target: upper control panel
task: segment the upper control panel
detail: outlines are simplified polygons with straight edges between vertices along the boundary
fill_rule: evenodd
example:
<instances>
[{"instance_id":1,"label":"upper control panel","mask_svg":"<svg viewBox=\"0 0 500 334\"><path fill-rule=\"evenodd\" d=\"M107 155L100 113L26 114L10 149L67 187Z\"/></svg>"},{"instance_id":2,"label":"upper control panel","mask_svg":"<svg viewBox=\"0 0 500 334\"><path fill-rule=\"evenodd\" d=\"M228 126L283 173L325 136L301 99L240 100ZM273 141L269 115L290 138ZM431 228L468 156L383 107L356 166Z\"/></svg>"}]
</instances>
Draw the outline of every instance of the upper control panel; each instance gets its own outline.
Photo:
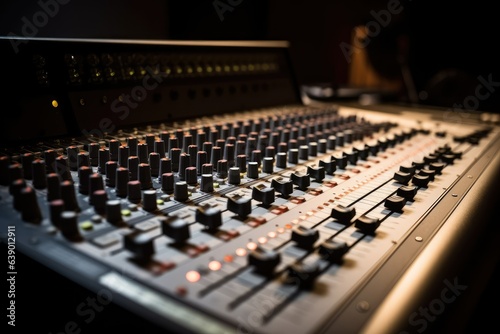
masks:
<instances>
[{"instance_id":1,"label":"upper control panel","mask_svg":"<svg viewBox=\"0 0 500 334\"><path fill-rule=\"evenodd\" d=\"M3 99L9 106L1 130L1 141L18 145L22 142L65 136L93 136L102 137L117 130L159 122L172 121L239 110L294 104L299 102L299 94L294 83L286 51L288 46L286 42L210 42L168 41L17 39L0 38L0 46L6 53L6 70L9 83Z\"/></svg>"}]
</instances>

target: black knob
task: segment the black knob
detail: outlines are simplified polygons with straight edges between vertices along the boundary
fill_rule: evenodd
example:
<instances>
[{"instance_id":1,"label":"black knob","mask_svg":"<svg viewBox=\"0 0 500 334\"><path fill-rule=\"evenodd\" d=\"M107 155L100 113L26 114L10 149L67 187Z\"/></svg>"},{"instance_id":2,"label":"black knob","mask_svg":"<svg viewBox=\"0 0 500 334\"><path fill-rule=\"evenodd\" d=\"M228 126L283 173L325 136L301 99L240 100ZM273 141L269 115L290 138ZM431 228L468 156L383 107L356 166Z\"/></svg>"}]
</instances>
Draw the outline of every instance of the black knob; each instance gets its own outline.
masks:
<instances>
[{"instance_id":1,"label":"black knob","mask_svg":"<svg viewBox=\"0 0 500 334\"><path fill-rule=\"evenodd\" d=\"M398 188L397 193L398 196L402 197L408 201L413 201L415 194L416 196L417 191L417 187L415 186L400 186L402 187Z\"/></svg>"},{"instance_id":2,"label":"black knob","mask_svg":"<svg viewBox=\"0 0 500 334\"><path fill-rule=\"evenodd\" d=\"M202 174L200 184L200 191L208 193L210 193L214 191L213 180L213 176L210 172L210 174Z\"/></svg>"},{"instance_id":3,"label":"black knob","mask_svg":"<svg viewBox=\"0 0 500 334\"><path fill-rule=\"evenodd\" d=\"M172 173L172 161L169 159L171 158L161 158L159 164L159 178L161 182L161 178L164 173Z\"/></svg>"},{"instance_id":4,"label":"black knob","mask_svg":"<svg viewBox=\"0 0 500 334\"><path fill-rule=\"evenodd\" d=\"M115 175L116 175L115 180L116 191L116 195L123 198L127 196L129 177L129 172L127 168L121 167L117 167Z\"/></svg>"},{"instance_id":5,"label":"black knob","mask_svg":"<svg viewBox=\"0 0 500 334\"><path fill-rule=\"evenodd\" d=\"M65 210L78 212L81 210L78 203L73 182L65 180L61 184L60 189L61 193L61 197L63 200L65 204Z\"/></svg>"},{"instance_id":6,"label":"black knob","mask_svg":"<svg viewBox=\"0 0 500 334\"><path fill-rule=\"evenodd\" d=\"M156 237L149 234L143 233L140 231L134 231L124 236L124 248L133 253L135 259L140 262L148 262L151 258L155 251L154 248L154 240Z\"/></svg>"},{"instance_id":7,"label":"black knob","mask_svg":"<svg viewBox=\"0 0 500 334\"><path fill-rule=\"evenodd\" d=\"M347 165L347 156L343 154L340 156L332 157L332 159L336 160L337 167L340 169L345 169Z\"/></svg>"},{"instance_id":8,"label":"black knob","mask_svg":"<svg viewBox=\"0 0 500 334\"><path fill-rule=\"evenodd\" d=\"M78 225L78 214L73 211L63 211L60 216L59 228L63 236L70 241L76 242L84 240L80 233Z\"/></svg>"},{"instance_id":9,"label":"black knob","mask_svg":"<svg viewBox=\"0 0 500 334\"><path fill-rule=\"evenodd\" d=\"M138 172L138 179L141 185L141 189L145 190L146 189L150 189L154 186L152 186L152 182L151 169L149 164L145 163L140 163L138 167L139 167Z\"/></svg>"},{"instance_id":10,"label":"black knob","mask_svg":"<svg viewBox=\"0 0 500 334\"><path fill-rule=\"evenodd\" d=\"M164 191L166 193L172 193L174 190L174 177L173 173L164 173L162 174L161 185L162 191Z\"/></svg>"},{"instance_id":11,"label":"black knob","mask_svg":"<svg viewBox=\"0 0 500 334\"><path fill-rule=\"evenodd\" d=\"M21 216L23 221L35 224L40 224L43 218L38 202L36 193L34 189L28 186L21 189L19 195L21 206L20 204L21 210Z\"/></svg>"},{"instance_id":12,"label":"black knob","mask_svg":"<svg viewBox=\"0 0 500 334\"><path fill-rule=\"evenodd\" d=\"M275 189L276 191L280 193L283 198L288 198L293 191L293 183L291 180L285 181L282 182L275 179L274 178L271 182L271 187Z\"/></svg>"},{"instance_id":13,"label":"black knob","mask_svg":"<svg viewBox=\"0 0 500 334\"><path fill-rule=\"evenodd\" d=\"M137 178L139 174L139 157L135 155L128 157L127 164L128 171L130 176L130 180L137 180Z\"/></svg>"},{"instance_id":14,"label":"black knob","mask_svg":"<svg viewBox=\"0 0 500 334\"><path fill-rule=\"evenodd\" d=\"M276 167L279 168L286 168L287 166L287 156L286 152L278 152L276 156Z\"/></svg>"},{"instance_id":15,"label":"black knob","mask_svg":"<svg viewBox=\"0 0 500 334\"><path fill-rule=\"evenodd\" d=\"M89 143L87 149L90 161L90 166L92 166L97 167L99 158L98 158L100 146L98 143Z\"/></svg>"},{"instance_id":16,"label":"black knob","mask_svg":"<svg viewBox=\"0 0 500 334\"><path fill-rule=\"evenodd\" d=\"M139 163L148 163L148 158L149 154L148 145L145 143L139 143L137 146L137 155L139 159Z\"/></svg>"},{"instance_id":17,"label":"black knob","mask_svg":"<svg viewBox=\"0 0 500 334\"><path fill-rule=\"evenodd\" d=\"M229 169L228 182L229 184L236 185L240 184L241 180L240 170L239 167L232 167Z\"/></svg>"},{"instance_id":18,"label":"black knob","mask_svg":"<svg viewBox=\"0 0 500 334\"><path fill-rule=\"evenodd\" d=\"M252 199L256 200L262 203L262 205L266 207L272 204L275 200L275 193L274 188L270 187L259 187L257 186L252 188Z\"/></svg>"},{"instance_id":19,"label":"black knob","mask_svg":"<svg viewBox=\"0 0 500 334\"><path fill-rule=\"evenodd\" d=\"M401 184L405 185L409 183L409 182L412 178L412 174L400 171L396 171L393 177L393 178L395 181Z\"/></svg>"},{"instance_id":20,"label":"black knob","mask_svg":"<svg viewBox=\"0 0 500 334\"><path fill-rule=\"evenodd\" d=\"M252 210L251 203L251 198L238 195L236 195L228 198L227 205L227 210L228 210L236 214L242 218L246 217L250 214Z\"/></svg>"},{"instance_id":21,"label":"black knob","mask_svg":"<svg viewBox=\"0 0 500 334\"><path fill-rule=\"evenodd\" d=\"M380 222L378 218L369 217L365 215L364 215L362 216L361 216L357 219L356 220L354 226L358 229L363 233L368 234L373 234L378 227L380 226Z\"/></svg>"},{"instance_id":22,"label":"black knob","mask_svg":"<svg viewBox=\"0 0 500 334\"><path fill-rule=\"evenodd\" d=\"M27 185L25 180L23 179L18 179L13 181L12 181L10 186L9 187L9 192L13 197L13 206L15 210L20 211L21 211L23 202L22 202L20 194L21 194L21 190L23 190Z\"/></svg>"},{"instance_id":23,"label":"black knob","mask_svg":"<svg viewBox=\"0 0 500 334\"><path fill-rule=\"evenodd\" d=\"M259 177L258 168L258 163L256 162L248 162L247 171L247 177L249 178L256 179Z\"/></svg>"},{"instance_id":24,"label":"black knob","mask_svg":"<svg viewBox=\"0 0 500 334\"><path fill-rule=\"evenodd\" d=\"M135 137L128 137L126 140L127 146L128 146L130 150L130 154L134 156L137 156L138 153L137 152L138 139Z\"/></svg>"},{"instance_id":25,"label":"black knob","mask_svg":"<svg viewBox=\"0 0 500 334\"><path fill-rule=\"evenodd\" d=\"M45 160L46 167L47 173L56 172L57 168L55 164L57 159L58 155L56 151L52 149L49 149L44 151L43 160ZM24 156L22 156L22 161L23 167L24 169ZM25 178L29 179L26 175L26 169L25 171ZM29 177L29 173L28 171L28 175Z\"/></svg>"},{"instance_id":26,"label":"black knob","mask_svg":"<svg viewBox=\"0 0 500 334\"><path fill-rule=\"evenodd\" d=\"M157 177L161 174L159 174L160 164L160 154L156 152L151 152L149 155L149 159L150 173L152 177Z\"/></svg>"},{"instance_id":27,"label":"black knob","mask_svg":"<svg viewBox=\"0 0 500 334\"><path fill-rule=\"evenodd\" d=\"M118 154L118 162L121 167L127 167L128 165L128 159L130 155L130 148L127 146L123 146L123 145L119 147Z\"/></svg>"},{"instance_id":28,"label":"black knob","mask_svg":"<svg viewBox=\"0 0 500 334\"><path fill-rule=\"evenodd\" d=\"M319 234L318 230L307 228L301 225L296 225L292 230L291 240L296 242L298 246L305 249L309 249L313 247L315 242L319 239Z\"/></svg>"},{"instance_id":29,"label":"black knob","mask_svg":"<svg viewBox=\"0 0 500 334\"><path fill-rule=\"evenodd\" d=\"M178 181L180 182L176 182L174 186L174 199L177 201L184 202L188 200L189 198L187 183L182 181Z\"/></svg>"},{"instance_id":30,"label":"black knob","mask_svg":"<svg viewBox=\"0 0 500 334\"><path fill-rule=\"evenodd\" d=\"M336 160L332 159L331 160L330 162L326 162L322 160L319 161L319 166L324 168L326 174L331 175L333 175L336 170Z\"/></svg>"},{"instance_id":31,"label":"black knob","mask_svg":"<svg viewBox=\"0 0 500 334\"><path fill-rule=\"evenodd\" d=\"M105 148L100 148L98 152L98 172L102 174L106 174L106 163L110 160L110 156L109 149Z\"/></svg>"},{"instance_id":32,"label":"black knob","mask_svg":"<svg viewBox=\"0 0 500 334\"><path fill-rule=\"evenodd\" d=\"M320 272L319 267L317 263L307 263L297 262L292 264L287 268L287 272L286 283L291 284L297 284L300 289L306 290L310 290L313 288L315 280L319 276Z\"/></svg>"},{"instance_id":33,"label":"black knob","mask_svg":"<svg viewBox=\"0 0 500 334\"><path fill-rule=\"evenodd\" d=\"M334 150L336 146L336 136L332 135L331 135L327 138L327 146L328 150Z\"/></svg>"},{"instance_id":34,"label":"black knob","mask_svg":"<svg viewBox=\"0 0 500 334\"><path fill-rule=\"evenodd\" d=\"M96 190L100 190L104 189L104 183L102 177L99 173L94 173L90 175L89 175L88 179L89 185L89 189L88 194L92 195ZM91 196L88 203L93 204Z\"/></svg>"},{"instance_id":35,"label":"black knob","mask_svg":"<svg viewBox=\"0 0 500 334\"><path fill-rule=\"evenodd\" d=\"M174 240L174 244L182 244L190 238L190 233L189 224L184 220L176 216L172 216L170 217L158 217L161 223L162 233L167 236Z\"/></svg>"},{"instance_id":36,"label":"black knob","mask_svg":"<svg viewBox=\"0 0 500 334\"><path fill-rule=\"evenodd\" d=\"M141 184L138 180L128 181L127 188L128 200L132 203L140 203L141 199L142 199L141 192Z\"/></svg>"},{"instance_id":37,"label":"black knob","mask_svg":"<svg viewBox=\"0 0 500 334\"><path fill-rule=\"evenodd\" d=\"M23 170L24 178L28 180L31 180L33 176L32 169L32 164L35 159L34 155L31 153L25 153L21 155L21 165ZM54 158L54 163L55 161L55 156ZM7 173L4 174L7 175Z\"/></svg>"},{"instance_id":38,"label":"black knob","mask_svg":"<svg viewBox=\"0 0 500 334\"><path fill-rule=\"evenodd\" d=\"M172 148L170 151L170 157L172 164L172 171L177 172L179 171L179 164L181 152L181 149L179 148Z\"/></svg>"},{"instance_id":39,"label":"black knob","mask_svg":"<svg viewBox=\"0 0 500 334\"><path fill-rule=\"evenodd\" d=\"M144 210L151 212L157 210L157 201L156 190L147 190L143 191L142 196L142 206Z\"/></svg>"},{"instance_id":40,"label":"black knob","mask_svg":"<svg viewBox=\"0 0 500 334\"><path fill-rule=\"evenodd\" d=\"M228 177L228 170L229 164L228 166L228 161L224 159L222 159L217 162L217 172L216 174L217 178L222 179L224 179Z\"/></svg>"},{"instance_id":41,"label":"black knob","mask_svg":"<svg viewBox=\"0 0 500 334\"><path fill-rule=\"evenodd\" d=\"M66 152L68 160L68 164L71 170L73 171L77 171L78 167L78 159L79 147L77 146L72 145L72 146L67 147Z\"/></svg>"},{"instance_id":42,"label":"black knob","mask_svg":"<svg viewBox=\"0 0 500 334\"><path fill-rule=\"evenodd\" d=\"M403 208L406 203L406 199L405 198L400 196L395 195L388 197L385 201L384 206L388 209L392 211L398 212L402 211Z\"/></svg>"},{"instance_id":43,"label":"black knob","mask_svg":"<svg viewBox=\"0 0 500 334\"><path fill-rule=\"evenodd\" d=\"M338 222L346 225L350 223L351 219L355 216L356 212L355 207L351 206L346 207L342 205L338 204L336 206L332 208L331 214L330 216L338 221Z\"/></svg>"},{"instance_id":44,"label":"black knob","mask_svg":"<svg viewBox=\"0 0 500 334\"><path fill-rule=\"evenodd\" d=\"M57 199L50 202L49 203L49 210L50 218L51 222L55 227L60 229L61 219L61 215L62 213L65 209L63 200L59 199Z\"/></svg>"},{"instance_id":45,"label":"black knob","mask_svg":"<svg viewBox=\"0 0 500 334\"><path fill-rule=\"evenodd\" d=\"M291 181L301 190L304 191L310 186L310 178L308 174L301 174L293 172L290 176Z\"/></svg>"},{"instance_id":46,"label":"black knob","mask_svg":"<svg viewBox=\"0 0 500 334\"><path fill-rule=\"evenodd\" d=\"M33 187L36 189L45 189L47 185L46 182L46 166L44 161L40 159L37 159L32 162Z\"/></svg>"},{"instance_id":47,"label":"black knob","mask_svg":"<svg viewBox=\"0 0 500 334\"><path fill-rule=\"evenodd\" d=\"M214 168L218 167L217 166L217 162L222 159L222 151L221 147L215 146L213 146L211 150L211 159L210 161Z\"/></svg>"},{"instance_id":48,"label":"black knob","mask_svg":"<svg viewBox=\"0 0 500 334\"><path fill-rule=\"evenodd\" d=\"M415 161L413 163L412 161L412 165L416 168L414 169L419 170L423 168L424 168L425 164L425 162L423 161Z\"/></svg>"},{"instance_id":49,"label":"black knob","mask_svg":"<svg viewBox=\"0 0 500 334\"><path fill-rule=\"evenodd\" d=\"M259 246L250 252L248 256L248 264L254 267L255 272L264 276L269 277L273 274L275 267L280 263L281 259L281 254L273 250L266 250Z\"/></svg>"},{"instance_id":50,"label":"black knob","mask_svg":"<svg viewBox=\"0 0 500 334\"><path fill-rule=\"evenodd\" d=\"M59 174L55 173L51 173L47 175L47 199L49 202L56 199L60 199L61 197L60 188L61 178Z\"/></svg>"},{"instance_id":51,"label":"black knob","mask_svg":"<svg viewBox=\"0 0 500 334\"><path fill-rule=\"evenodd\" d=\"M299 150L296 148L290 148L289 152L288 153L288 162L292 164L297 164L298 162L299 154Z\"/></svg>"},{"instance_id":52,"label":"black knob","mask_svg":"<svg viewBox=\"0 0 500 334\"><path fill-rule=\"evenodd\" d=\"M247 169L246 166L246 155L242 154L241 154L236 157L236 165L239 169L241 173L245 173Z\"/></svg>"},{"instance_id":53,"label":"black knob","mask_svg":"<svg viewBox=\"0 0 500 334\"><path fill-rule=\"evenodd\" d=\"M78 189L79 193L83 194L84 195L88 195L89 193L89 180L91 173L92 175L92 171L91 167L87 166L82 166L78 168L78 173L79 187Z\"/></svg>"},{"instance_id":54,"label":"black knob","mask_svg":"<svg viewBox=\"0 0 500 334\"><path fill-rule=\"evenodd\" d=\"M435 171L436 174L441 174L444 167L445 167L445 163L436 162L434 163L429 164L429 169Z\"/></svg>"},{"instance_id":55,"label":"black knob","mask_svg":"<svg viewBox=\"0 0 500 334\"><path fill-rule=\"evenodd\" d=\"M434 170L423 168L418 173L418 175L424 176L428 176L429 177L429 181L434 181L435 177L436 171Z\"/></svg>"},{"instance_id":56,"label":"black knob","mask_svg":"<svg viewBox=\"0 0 500 334\"><path fill-rule=\"evenodd\" d=\"M197 160L198 146L196 145L189 145L188 148L187 153L189 157L189 167L196 167Z\"/></svg>"},{"instance_id":57,"label":"black knob","mask_svg":"<svg viewBox=\"0 0 500 334\"><path fill-rule=\"evenodd\" d=\"M311 176L316 182L321 182L325 177L325 168L321 166L317 167L313 167L309 166L307 168L307 174Z\"/></svg>"},{"instance_id":58,"label":"black knob","mask_svg":"<svg viewBox=\"0 0 500 334\"><path fill-rule=\"evenodd\" d=\"M308 160L309 147L306 145L300 145L298 151L299 159L304 160Z\"/></svg>"},{"instance_id":59,"label":"black knob","mask_svg":"<svg viewBox=\"0 0 500 334\"><path fill-rule=\"evenodd\" d=\"M10 157L6 156L0 156L0 185L7 186L14 180L9 177L9 175ZM31 169L31 164L30 162L29 168Z\"/></svg>"},{"instance_id":60,"label":"black knob","mask_svg":"<svg viewBox=\"0 0 500 334\"><path fill-rule=\"evenodd\" d=\"M320 246L318 252L322 258L330 262L335 263L341 263L343 257L347 252L349 248L347 244L343 241L336 241L332 239L326 239Z\"/></svg>"},{"instance_id":61,"label":"black knob","mask_svg":"<svg viewBox=\"0 0 500 334\"><path fill-rule=\"evenodd\" d=\"M187 167L185 171L185 180L187 184L193 186L197 184L198 183L197 176L197 172L196 167Z\"/></svg>"},{"instance_id":62,"label":"black knob","mask_svg":"<svg viewBox=\"0 0 500 334\"><path fill-rule=\"evenodd\" d=\"M121 205L120 200L108 200L106 203L106 217L107 221L113 225L117 226L121 226L123 225L123 221L121 211Z\"/></svg>"},{"instance_id":63,"label":"black knob","mask_svg":"<svg viewBox=\"0 0 500 334\"><path fill-rule=\"evenodd\" d=\"M264 157L262 164L262 172L265 173L272 174L274 170L273 169L274 162L274 158L270 157Z\"/></svg>"},{"instance_id":64,"label":"black knob","mask_svg":"<svg viewBox=\"0 0 500 334\"><path fill-rule=\"evenodd\" d=\"M412 179L412 183L418 187L427 187L428 184L430 180L429 176L425 175L416 175L418 174L414 175Z\"/></svg>"},{"instance_id":65,"label":"black knob","mask_svg":"<svg viewBox=\"0 0 500 334\"><path fill-rule=\"evenodd\" d=\"M197 154L196 166L197 174L200 175L202 174L202 166L207 163L208 163L208 156L206 151L198 151Z\"/></svg>"},{"instance_id":66,"label":"black knob","mask_svg":"<svg viewBox=\"0 0 500 334\"><path fill-rule=\"evenodd\" d=\"M399 171L410 174L412 177L415 174L416 170L416 166L412 165L413 166L406 166L404 165L399 167Z\"/></svg>"},{"instance_id":67,"label":"black knob","mask_svg":"<svg viewBox=\"0 0 500 334\"><path fill-rule=\"evenodd\" d=\"M110 161L106 162L105 167L106 173L105 171L106 176L106 180L105 181L107 186L111 187L115 187L116 183L116 171L118 167L118 165L116 161Z\"/></svg>"},{"instance_id":68,"label":"black knob","mask_svg":"<svg viewBox=\"0 0 500 334\"><path fill-rule=\"evenodd\" d=\"M118 154L120 145L120 141L115 139L111 139L109 142L110 161L114 161L118 162Z\"/></svg>"},{"instance_id":69,"label":"black knob","mask_svg":"<svg viewBox=\"0 0 500 334\"><path fill-rule=\"evenodd\" d=\"M108 201L108 197L107 193L104 189L100 189L93 192L92 192L90 196L92 204L94 207L95 212L102 215L105 214L106 210L106 202Z\"/></svg>"},{"instance_id":70,"label":"black knob","mask_svg":"<svg viewBox=\"0 0 500 334\"><path fill-rule=\"evenodd\" d=\"M207 204L203 206L197 207L196 214L196 221L204 225L208 231L216 231L222 224L222 213L220 209L211 206Z\"/></svg>"}]
</instances>

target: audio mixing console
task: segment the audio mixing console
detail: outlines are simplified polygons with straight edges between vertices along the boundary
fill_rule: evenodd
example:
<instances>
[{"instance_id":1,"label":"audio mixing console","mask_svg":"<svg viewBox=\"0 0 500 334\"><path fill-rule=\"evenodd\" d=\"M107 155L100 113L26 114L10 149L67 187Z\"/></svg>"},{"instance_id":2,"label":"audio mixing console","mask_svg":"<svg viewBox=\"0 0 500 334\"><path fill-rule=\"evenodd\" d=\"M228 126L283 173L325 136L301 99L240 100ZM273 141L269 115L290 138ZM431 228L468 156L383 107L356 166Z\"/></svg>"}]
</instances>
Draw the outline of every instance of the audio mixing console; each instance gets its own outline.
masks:
<instances>
[{"instance_id":1,"label":"audio mixing console","mask_svg":"<svg viewBox=\"0 0 500 334\"><path fill-rule=\"evenodd\" d=\"M498 184L500 129L473 114L458 118L451 112L395 106L383 110L325 103L302 104L288 63L286 42L163 42L67 40L15 40L20 51L11 58L26 65L22 79L30 89L15 97L21 101L7 118L0 161L0 219L2 242L9 244L8 231L15 231L15 250L167 330L190 333L268 333L389 332L419 328L419 319L411 316L424 302L425 288L444 264L456 261L451 254L483 230L481 219L498 199L495 189ZM4 38L4 47L14 42ZM28 125L26 115L34 115Z\"/></svg>"}]
</instances>

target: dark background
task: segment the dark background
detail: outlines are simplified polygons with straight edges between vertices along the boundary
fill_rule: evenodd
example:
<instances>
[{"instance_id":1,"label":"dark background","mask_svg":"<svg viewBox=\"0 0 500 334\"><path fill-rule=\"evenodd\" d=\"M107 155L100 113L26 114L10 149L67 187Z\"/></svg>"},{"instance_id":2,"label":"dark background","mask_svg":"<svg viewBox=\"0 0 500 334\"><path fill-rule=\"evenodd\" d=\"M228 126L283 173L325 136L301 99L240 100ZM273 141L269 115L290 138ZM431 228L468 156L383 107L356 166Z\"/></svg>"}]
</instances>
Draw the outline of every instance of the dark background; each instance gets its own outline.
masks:
<instances>
[{"instance_id":1,"label":"dark background","mask_svg":"<svg viewBox=\"0 0 500 334\"><path fill-rule=\"evenodd\" d=\"M36 33L37 37L219 40L288 40L291 44L291 57L299 84L306 85L327 83L335 87L347 86L349 64L340 48L341 43L350 43L353 27L375 20L371 11L378 13L387 8L388 0L357 1L313 0L308 1L260 0L232 0L239 5L223 13L222 21L212 1L108 0L70 0L58 8L57 13ZM406 0L401 2L404 9L399 15L391 16L391 23L382 29L367 47L381 76L389 76L394 67L390 59L397 36L408 35L409 45L408 60L420 103L452 108L456 104L462 104L467 97L476 96L476 89L480 83L479 77L499 83L487 99L482 99L476 109L500 114L500 75L498 63L498 14L493 1L442 1ZM64 293L44 290L44 280L49 279L64 287L71 283L62 277L52 275L51 271L19 255L20 266L35 269L36 277L20 277L20 303L29 310L19 309L19 322L29 323L32 319L28 312L35 310L45 320L33 322L35 332L61 332L66 322L74 317L74 308L93 293L75 287ZM0 35L23 35L24 18L30 21L41 8L37 1L3 0L0 4ZM486 324L495 324L496 307L499 290L496 284L499 277L498 269L491 277L490 284L475 302L480 306L470 316L465 332L473 332ZM111 305L90 326L82 328L83 332L96 332L103 327L107 330L128 329L133 331L154 332L154 328L149 328L136 316L129 314L124 317L119 307ZM472 258L479 259L489 255L478 251Z\"/></svg>"},{"instance_id":2,"label":"dark background","mask_svg":"<svg viewBox=\"0 0 500 334\"><path fill-rule=\"evenodd\" d=\"M291 56L299 83L305 85L324 83L337 87L348 85L348 62L340 47L341 43L351 44L351 33L354 26L377 20L374 15L380 15L392 1L387 0L353 1L318 0L302 1L266 0L168 1L152 0L130 1L66 0L66 4L60 5L56 13L37 32L37 37L70 37L93 38L224 40L288 40L291 44ZM390 16L390 24L384 24L366 47L375 68L379 69L380 76L388 76L398 68L393 60L396 40L401 35L407 36L409 50L407 59L420 103L436 105L451 108L456 104L462 104L467 97L477 96L476 89L481 82L478 77L499 83L487 98L479 99L479 104L469 103L468 109L498 112L500 108L500 76L497 65L499 54L495 45L498 38L497 12L493 2L484 0L472 1L460 1L400 0L401 13ZM41 8L39 2L6 0L0 4L0 35L14 34L23 36L23 16L30 21ZM228 4L230 8L219 15L213 3ZM41 0L50 3L56 0Z\"/></svg>"}]
</instances>

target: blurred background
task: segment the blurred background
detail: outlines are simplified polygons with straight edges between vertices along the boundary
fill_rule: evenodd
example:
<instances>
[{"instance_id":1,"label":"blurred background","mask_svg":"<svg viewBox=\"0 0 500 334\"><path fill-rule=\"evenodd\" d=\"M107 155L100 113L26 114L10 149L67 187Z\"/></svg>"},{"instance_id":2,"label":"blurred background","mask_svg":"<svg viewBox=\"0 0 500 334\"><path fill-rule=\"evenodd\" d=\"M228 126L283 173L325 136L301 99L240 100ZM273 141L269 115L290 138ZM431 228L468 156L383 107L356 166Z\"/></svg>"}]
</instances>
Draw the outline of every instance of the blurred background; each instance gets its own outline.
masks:
<instances>
[{"instance_id":1,"label":"blurred background","mask_svg":"<svg viewBox=\"0 0 500 334\"><path fill-rule=\"evenodd\" d=\"M212 0L208 1L110 0L105 2L94 0L58 0L24 1L4 0L0 5L0 35L14 34L19 36L95 38L201 40L288 40L291 44L291 56L298 82L306 88L321 88L307 91L320 98L355 98L364 92L376 92L384 98L408 103L441 106L445 108L500 112L500 76L497 63L499 54L495 45L499 30L493 2L483 1L456 1L400 0L341 1L322 0L300 1L268 0ZM27 25L39 19L35 32ZM46 23L40 11L46 11Z\"/></svg>"}]
</instances>

